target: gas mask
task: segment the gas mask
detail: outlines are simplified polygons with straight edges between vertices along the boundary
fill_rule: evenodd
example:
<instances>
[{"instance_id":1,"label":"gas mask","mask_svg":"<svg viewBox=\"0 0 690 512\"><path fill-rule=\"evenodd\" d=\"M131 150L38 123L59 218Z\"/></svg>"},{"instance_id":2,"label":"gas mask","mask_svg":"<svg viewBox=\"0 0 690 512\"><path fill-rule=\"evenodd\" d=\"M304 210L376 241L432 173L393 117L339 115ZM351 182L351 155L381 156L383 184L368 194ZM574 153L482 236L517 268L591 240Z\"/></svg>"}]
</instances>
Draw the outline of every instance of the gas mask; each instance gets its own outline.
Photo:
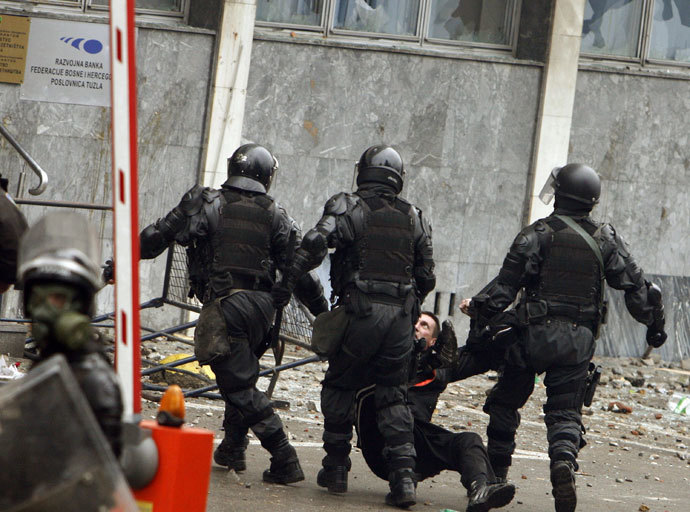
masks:
<instances>
[{"instance_id":1,"label":"gas mask","mask_svg":"<svg viewBox=\"0 0 690 512\"><path fill-rule=\"evenodd\" d=\"M93 335L93 331L89 317L81 312L85 310L84 299L76 288L65 284L56 283L52 284L36 284L31 287L30 296L27 302L27 312L32 318L32 331L34 339L44 348L49 348L50 352L76 351L82 348Z\"/></svg>"}]
</instances>

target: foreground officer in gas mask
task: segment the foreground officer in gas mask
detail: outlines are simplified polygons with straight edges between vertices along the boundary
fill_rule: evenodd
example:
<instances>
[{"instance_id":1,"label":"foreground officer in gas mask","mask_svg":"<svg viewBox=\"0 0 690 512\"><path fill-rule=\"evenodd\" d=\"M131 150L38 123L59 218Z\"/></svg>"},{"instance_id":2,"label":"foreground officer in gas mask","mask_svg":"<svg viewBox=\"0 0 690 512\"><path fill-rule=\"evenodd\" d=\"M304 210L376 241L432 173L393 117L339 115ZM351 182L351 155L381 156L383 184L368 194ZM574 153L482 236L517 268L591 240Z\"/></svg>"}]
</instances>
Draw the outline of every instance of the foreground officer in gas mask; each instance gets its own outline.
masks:
<instances>
[{"instance_id":1,"label":"foreground officer in gas mask","mask_svg":"<svg viewBox=\"0 0 690 512\"><path fill-rule=\"evenodd\" d=\"M247 433L250 428L272 456L270 468L263 473L263 481L284 484L302 481L304 477L295 449L288 441L282 423L265 394L256 389L259 370L259 359L269 345L271 326L275 312L270 292L277 268L284 271L289 244L297 245L300 241L299 227L267 193L279 163L267 149L257 144L246 144L237 149L228 160L228 178L220 190L195 186L186 193L177 207L141 232L141 258L153 258L162 253L173 240L187 248L191 292L204 304L195 332L195 353L201 364L210 364L226 406L224 423L225 437L213 456L216 463L238 471L246 470L245 453L248 442ZM321 284L315 274L307 273L296 283L295 294L315 316L329 308Z\"/></svg>"},{"instance_id":2,"label":"foreground officer in gas mask","mask_svg":"<svg viewBox=\"0 0 690 512\"><path fill-rule=\"evenodd\" d=\"M347 490L356 391L376 383L374 392L378 427L385 441L383 452L391 491L386 498L387 503L401 507L412 506L416 501L414 474L415 458L412 415L405 402L409 360L413 347L414 325L419 314L419 304L435 285L435 279L430 228L418 209L398 197L403 187L403 163L398 151L388 146L372 146L363 153L357 165L357 192L339 193L327 201L322 218L305 236L286 281L273 289L277 306L286 303L295 280L320 264L330 248L336 249L331 258L331 284L338 299L336 308L327 315L326 327L336 336L328 353L329 363L321 394L321 406L324 417L324 449L326 453L317 483L331 492L341 493ZM317 318L313 333L318 336L323 318Z\"/></svg>"},{"instance_id":3,"label":"foreground officer in gas mask","mask_svg":"<svg viewBox=\"0 0 690 512\"><path fill-rule=\"evenodd\" d=\"M489 456L496 475L506 477L515 445L515 434L520 421L519 411L533 391L535 374L546 372L544 380L548 397L544 408L551 465L551 479L556 512L573 512L576 507L575 472L578 468L577 455L584 443L581 410L587 389L588 370L594 351L599 328L605 320L604 285L624 291L627 309L634 319L647 326L647 343L657 348L665 342L663 308L658 287L646 281L623 241L611 225L597 223L588 215L600 197L601 183L598 175L592 168L579 164L570 164L553 170L541 194L542 200L548 204L555 194L555 209L553 214L523 229L515 239L496 278L471 300L464 300L461 309L472 316L475 328L480 330L512 303L521 290L521 298L516 310L518 318L523 327L517 342L508 349L507 363L498 382L489 395L483 409L491 416L487 430Z\"/></svg>"},{"instance_id":4,"label":"foreground officer in gas mask","mask_svg":"<svg viewBox=\"0 0 690 512\"><path fill-rule=\"evenodd\" d=\"M18 279L24 290L23 300L25 314L32 320L32 335L37 345L39 363L55 354L64 354L116 458L120 456L123 406L118 379L106 354L103 340L92 328L90 321L94 306L94 295L102 287L98 238L94 229L83 216L70 212L58 212L42 218L25 233L20 242L18 261Z\"/></svg>"}]
</instances>

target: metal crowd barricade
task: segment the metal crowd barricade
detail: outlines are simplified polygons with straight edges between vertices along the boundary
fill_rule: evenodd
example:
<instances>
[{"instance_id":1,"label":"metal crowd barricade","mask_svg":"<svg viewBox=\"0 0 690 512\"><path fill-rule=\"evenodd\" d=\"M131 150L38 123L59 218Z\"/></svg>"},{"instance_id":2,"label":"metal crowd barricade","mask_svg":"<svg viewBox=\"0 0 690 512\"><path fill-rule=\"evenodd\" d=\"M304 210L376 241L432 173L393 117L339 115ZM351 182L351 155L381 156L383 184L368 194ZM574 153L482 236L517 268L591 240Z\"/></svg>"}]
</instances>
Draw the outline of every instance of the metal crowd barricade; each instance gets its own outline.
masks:
<instances>
[{"instance_id":1,"label":"metal crowd barricade","mask_svg":"<svg viewBox=\"0 0 690 512\"><path fill-rule=\"evenodd\" d=\"M293 298L284 310L278 346L272 348L274 363L272 367L262 366L259 376L270 377L270 381L265 391L266 395L271 398L281 371L289 369L320 360L318 356L313 355L287 364L281 363L286 342L311 350L310 345L313 317L303 305ZM142 303L141 308L158 307L166 304L193 312L201 312L201 302L188 296L189 284L185 249L177 244L171 244L167 256L163 290L161 296ZM142 370L142 378L162 371L178 371L186 374L190 373L175 367L197 360L193 356L162 365L153 365ZM172 333L196 326L196 320L190 322L152 333L142 337L142 341L153 339L161 335L173 340ZM209 385L194 389L183 389L185 396L200 396L210 398L221 398L220 394L211 393L218 385ZM142 389L150 391L164 391L165 387L142 382Z\"/></svg>"}]
</instances>

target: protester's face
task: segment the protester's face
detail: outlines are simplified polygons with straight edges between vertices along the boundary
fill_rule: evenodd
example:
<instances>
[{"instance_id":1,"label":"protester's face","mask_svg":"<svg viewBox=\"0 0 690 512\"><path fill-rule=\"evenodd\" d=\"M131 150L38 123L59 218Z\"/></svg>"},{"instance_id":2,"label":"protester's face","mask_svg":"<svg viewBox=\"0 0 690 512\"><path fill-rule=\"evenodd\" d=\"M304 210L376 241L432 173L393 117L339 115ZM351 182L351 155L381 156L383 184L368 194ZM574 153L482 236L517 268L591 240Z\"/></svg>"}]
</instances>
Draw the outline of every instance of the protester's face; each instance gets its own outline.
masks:
<instances>
[{"instance_id":1,"label":"protester's face","mask_svg":"<svg viewBox=\"0 0 690 512\"><path fill-rule=\"evenodd\" d=\"M433 337L433 333L436 327L436 324L433 318L425 314L421 314L415 326L415 334L417 339L423 338L427 341L426 347L427 349L434 345L436 341L436 337Z\"/></svg>"}]
</instances>

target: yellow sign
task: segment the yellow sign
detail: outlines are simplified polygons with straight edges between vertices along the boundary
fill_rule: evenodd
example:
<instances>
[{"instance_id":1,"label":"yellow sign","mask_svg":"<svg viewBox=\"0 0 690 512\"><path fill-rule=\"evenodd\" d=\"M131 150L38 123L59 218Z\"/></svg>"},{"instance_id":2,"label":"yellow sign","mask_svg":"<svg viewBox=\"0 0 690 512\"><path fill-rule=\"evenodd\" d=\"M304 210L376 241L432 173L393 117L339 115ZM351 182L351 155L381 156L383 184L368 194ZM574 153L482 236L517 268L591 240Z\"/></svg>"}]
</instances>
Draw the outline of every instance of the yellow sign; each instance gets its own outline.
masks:
<instances>
[{"instance_id":1,"label":"yellow sign","mask_svg":"<svg viewBox=\"0 0 690 512\"><path fill-rule=\"evenodd\" d=\"M0 82L14 83L19 84L23 82L28 44L28 39L30 27L30 18L0 14Z\"/></svg>"}]
</instances>

